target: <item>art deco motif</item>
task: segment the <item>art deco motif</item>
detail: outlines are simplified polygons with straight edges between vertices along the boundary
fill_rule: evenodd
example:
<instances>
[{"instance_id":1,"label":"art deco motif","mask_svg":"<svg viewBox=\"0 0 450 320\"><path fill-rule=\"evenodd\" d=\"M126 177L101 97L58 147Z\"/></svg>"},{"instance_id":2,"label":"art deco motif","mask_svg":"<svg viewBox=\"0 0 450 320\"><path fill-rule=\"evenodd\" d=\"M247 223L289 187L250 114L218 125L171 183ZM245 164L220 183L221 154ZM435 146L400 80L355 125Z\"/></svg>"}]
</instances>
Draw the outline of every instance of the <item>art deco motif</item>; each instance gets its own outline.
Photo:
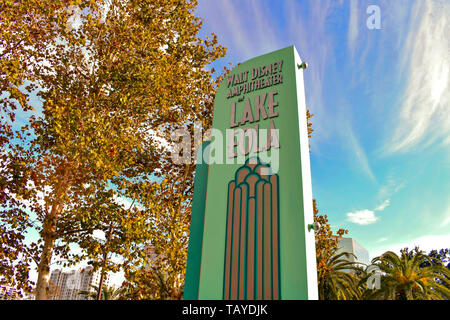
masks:
<instances>
[{"instance_id":1,"label":"art deco motif","mask_svg":"<svg viewBox=\"0 0 450 320\"><path fill-rule=\"evenodd\" d=\"M259 158L248 160L243 166L236 171L234 180L229 183L225 256L224 299L279 299L279 230L278 175L270 173L270 165L262 164Z\"/></svg>"}]
</instances>

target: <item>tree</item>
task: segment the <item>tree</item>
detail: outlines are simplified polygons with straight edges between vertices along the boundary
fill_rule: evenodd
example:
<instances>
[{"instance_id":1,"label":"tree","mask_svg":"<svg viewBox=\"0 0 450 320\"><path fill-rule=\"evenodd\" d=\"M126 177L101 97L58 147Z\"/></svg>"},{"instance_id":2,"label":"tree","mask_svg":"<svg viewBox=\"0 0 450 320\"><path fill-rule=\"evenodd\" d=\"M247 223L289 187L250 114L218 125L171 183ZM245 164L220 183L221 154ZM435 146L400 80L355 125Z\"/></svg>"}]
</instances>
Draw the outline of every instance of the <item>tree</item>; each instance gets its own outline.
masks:
<instances>
[{"instance_id":1,"label":"tree","mask_svg":"<svg viewBox=\"0 0 450 320\"><path fill-rule=\"evenodd\" d=\"M183 298L184 286L184 281L183 274L177 274L175 282L173 278L174 274L169 270L165 270L160 266L153 267L141 268L127 274L127 279L124 284L126 291L125 297L128 299L137 300L146 300L150 299L165 300L180 300Z\"/></svg>"},{"instance_id":2,"label":"tree","mask_svg":"<svg viewBox=\"0 0 450 320\"><path fill-rule=\"evenodd\" d=\"M0 137L11 132L11 125L7 120L8 116L13 123L15 119L15 110L19 107L25 111L34 109L29 103L29 91L34 88L32 83L36 78L36 69L42 69L42 63L45 58L45 49L54 43L59 36L66 33L66 29L71 13L67 8L67 1L61 0L41 0L37 1L19 0L3 0L0 4L0 11L2 19L0 21L0 101ZM79 0L75 0L71 3L84 7Z\"/></svg>"},{"instance_id":3,"label":"tree","mask_svg":"<svg viewBox=\"0 0 450 320\"><path fill-rule=\"evenodd\" d=\"M446 248L446 249L435 250L431 250L428 254L428 256L430 259L430 261L426 260L422 263L420 267L426 267L432 265L440 265L445 267L450 270L450 249ZM418 251L417 247L413 250Z\"/></svg>"},{"instance_id":4,"label":"tree","mask_svg":"<svg viewBox=\"0 0 450 320\"><path fill-rule=\"evenodd\" d=\"M359 277L351 273L351 271L359 271L358 265L354 262L350 261L351 253L345 252L339 252L339 240L343 235L348 233L348 230L340 228L334 235L329 224L327 215L320 215L318 209L316 200L313 198L313 206L314 222L318 224L318 228L315 232L316 244L316 252L317 272L319 295L320 300L339 300L358 299L361 295L361 291L358 285L359 281Z\"/></svg>"},{"instance_id":5,"label":"tree","mask_svg":"<svg viewBox=\"0 0 450 320\"><path fill-rule=\"evenodd\" d=\"M42 70L45 49L57 40L59 35L64 33L70 14L69 10L64 10L66 1L58 0L42 0L38 1L18 0L5 0L0 3L0 161L0 228L2 236L0 242L0 272L2 276L0 282L9 284L19 289L30 291L33 284L29 279L28 272L33 261L37 259L35 247L29 245L24 242L25 231L32 226L24 204L14 193L18 190L26 190L27 178L23 163L19 161L11 163L10 155L12 139L22 139L20 132L13 131L17 110L25 111L34 110L30 103L30 93L35 87L34 82L37 78L37 70ZM71 1L76 4L82 1Z\"/></svg>"},{"instance_id":6,"label":"tree","mask_svg":"<svg viewBox=\"0 0 450 320\"><path fill-rule=\"evenodd\" d=\"M117 288L113 287L115 286L104 286L103 290L101 292L101 299L99 300L118 300L122 298L124 293L124 288L121 287ZM99 291L99 286L94 286L90 285L93 290L94 291L79 291L78 294L83 296L88 299L97 299L97 295Z\"/></svg>"},{"instance_id":7,"label":"tree","mask_svg":"<svg viewBox=\"0 0 450 320\"><path fill-rule=\"evenodd\" d=\"M51 281L49 281L49 290L48 299L51 300L56 300L60 298L61 296L62 291L62 287L59 285L58 285Z\"/></svg>"},{"instance_id":8,"label":"tree","mask_svg":"<svg viewBox=\"0 0 450 320\"><path fill-rule=\"evenodd\" d=\"M137 266L136 270L131 270L126 275L128 287L135 297L141 299L181 299L183 293L187 254L193 185L193 176L194 164L186 164L184 175L177 174L170 178L170 170L162 181L156 181L146 186L150 192L140 193L141 197L137 199L148 211L148 215L152 217L152 222L149 227L151 243L147 245L147 260L145 265Z\"/></svg>"},{"instance_id":9,"label":"tree","mask_svg":"<svg viewBox=\"0 0 450 320\"><path fill-rule=\"evenodd\" d=\"M351 264L345 264L341 257L345 256L349 257L349 253L344 252L335 257L338 247L339 240L343 235L348 233L348 230L340 228L334 235L329 224L327 215L320 215L318 209L316 200L313 198L313 206L314 222L318 224L318 228L315 232L316 244L316 253L319 295L320 299L327 299L332 296L333 298L354 297L353 293L346 294L344 293L337 293L334 289L337 285L328 282L336 278L343 279L338 281L352 280L347 285L353 285L353 278L350 276L340 276L343 269L350 269ZM336 276L328 274L335 270L339 271ZM328 292L331 288L332 292Z\"/></svg>"},{"instance_id":10,"label":"tree","mask_svg":"<svg viewBox=\"0 0 450 320\"><path fill-rule=\"evenodd\" d=\"M348 234L348 230L341 228L334 235L328 222L328 215L320 215L317 205L317 201L313 198L313 208L314 222L318 224L319 228L315 231L317 257L323 251L331 251L337 248L340 239L344 234Z\"/></svg>"},{"instance_id":11,"label":"tree","mask_svg":"<svg viewBox=\"0 0 450 320\"><path fill-rule=\"evenodd\" d=\"M360 271L357 263L350 261L350 257L355 255L347 252L339 252L337 246L330 249L323 248L319 253L318 261L320 261L318 268L318 278L320 279L319 288L319 296L321 300L351 300L360 299L362 292L359 286L360 278L350 271Z\"/></svg>"},{"instance_id":12,"label":"tree","mask_svg":"<svg viewBox=\"0 0 450 320\"><path fill-rule=\"evenodd\" d=\"M430 259L430 261L426 260L420 265L420 268L424 268L430 266L440 266L444 267L449 270L450 270L450 249L446 248L446 249L435 250L431 250L427 255ZM443 285L444 286L448 289L450 289L449 281L444 282L439 279L435 279L438 283ZM446 280L450 280L450 278L444 275L446 279ZM416 246L415 250L418 251L418 249Z\"/></svg>"},{"instance_id":13,"label":"tree","mask_svg":"<svg viewBox=\"0 0 450 320\"><path fill-rule=\"evenodd\" d=\"M70 261L69 266L88 259L88 264L93 265L93 272L100 270L99 299L103 289L103 281L107 273L112 272L114 273L127 268L130 261L135 261L144 257L141 248L145 242L149 240L148 225L148 218L140 212L129 207L125 208L119 204L115 203L111 198L102 199L102 204L95 207L101 208L102 217L95 223L96 227L93 233L85 232L78 232L66 237L65 241L77 243L82 252L70 254ZM90 227L88 226L94 222L92 220L85 222L75 221L78 225L77 229L82 230ZM94 235L96 232L104 235L104 240ZM83 212L89 212L90 208L83 208L79 209Z\"/></svg>"},{"instance_id":14,"label":"tree","mask_svg":"<svg viewBox=\"0 0 450 320\"><path fill-rule=\"evenodd\" d=\"M372 263L379 267L381 271L381 289L369 290L365 293L365 298L370 299L403 300L437 300L450 299L449 281L450 273L448 269L441 265L433 263L432 259L418 249L409 251L407 248L401 250L401 255L399 256L392 251L388 251L382 255L373 259Z\"/></svg>"},{"instance_id":15,"label":"tree","mask_svg":"<svg viewBox=\"0 0 450 320\"><path fill-rule=\"evenodd\" d=\"M87 256L95 256L101 251L91 236L94 230L108 230L111 221L118 222L113 227L116 236L108 249L126 255L125 260L141 259L142 255L133 250L129 251L131 240L124 243L117 239L129 237L131 230L135 233L130 239L143 243L148 240L145 233L146 221L151 221L155 211L122 209L110 205L123 195L134 200L142 192L153 192L144 185L156 177L158 172L170 172L171 177L189 179L184 166L171 164L168 150L158 146L149 133L154 133L166 139L174 129L200 119L211 110L215 83L211 81L211 72L203 68L224 54L224 48L217 45L216 37L202 39L197 36L202 22L192 14L197 1L118 1L112 1L72 3L69 17L77 22L58 34L57 39L41 49L45 63L38 66L28 78L33 81L43 103L42 115L32 115L28 124L21 131L33 134L27 140L21 135L20 143L8 142L7 195L27 204L27 209L40 238L35 247L39 254L38 277L36 292L37 299L47 299L49 271L52 258L57 255L73 264ZM80 243L86 255L71 255L69 243ZM16 223L23 225L18 216L9 211L8 216ZM42 17L57 25L61 22L50 15ZM96 266L109 268L106 258ZM129 260L120 266L125 268L132 264Z\"/></svg>"},{"instance_id":16,"label":"tree","mask_svg":"<svg viewBox=\"0 0 450 320\"><path fill-rule=\"evenodd\" d=\"M312 122L310 121L314 115L310 113L309 109L306 110L307 126L308 140L308 142L311 137L314 130L312 127ZM308 144L309 149L310 151L310 144Z\"/></svg>"}]
</instances>

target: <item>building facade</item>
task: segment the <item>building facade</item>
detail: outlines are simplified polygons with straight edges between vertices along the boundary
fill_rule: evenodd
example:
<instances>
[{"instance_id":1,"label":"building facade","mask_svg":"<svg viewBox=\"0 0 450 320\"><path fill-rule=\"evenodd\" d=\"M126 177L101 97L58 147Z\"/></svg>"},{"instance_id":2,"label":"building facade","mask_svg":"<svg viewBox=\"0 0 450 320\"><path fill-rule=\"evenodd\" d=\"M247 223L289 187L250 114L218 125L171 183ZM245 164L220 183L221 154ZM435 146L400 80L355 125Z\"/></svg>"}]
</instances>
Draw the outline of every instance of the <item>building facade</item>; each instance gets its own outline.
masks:
<instances>
[{"instance_id":1,"label":"building facade","mask_svg":"<svg viewBox=\"0 0 450 320\"><path fill-rule=\"evenodd\" d=\"M35 300L35 298L34 293L24 292L26 291L21 290L17 290L16 288L6 285L0 285L0 300Z\"/></svg>"},{"instance_id":2,"label":"building facade","mask_svg":"<svg viewBox=\"0 0 450 320\"><path fill-rule=\"evenodd\" d=\"M19 295L18 291L14 288L10 286L4 285L0 285L0 300L15 300L19 299Z\"/></svg>"},{"instance_id":3,"label":"building facade","mask_svg":"<svg viewBox=\"0 0 450 320\"><path fill-rule=\"evenodd\" d=\"M89 300L85 296L78 293L81 291L88 291L92 292L96 291L91 286L99 286L101 276L100 271L92 272L93 268L92 265L81 269L65 272L59 269L52 271L50 279L50 291L51 299L56 300ZM108 276L107 274L102 285L109 285Z\"/></svg>"},{"instance_id":4,"label":"building facade","mask_svg":"<svg viewBox=\"0 0 450 320\"><path fill-rule=\"evenodd\" d=\"M354 262L361 263L365 265L369 265L370 264L369 253L367 249L366 249L354 239L349 237L341 237L343 238L339 239L338 248L339 248L338 253L345 252L349 252L356 256L349 256L348 259L349 261Z\"/></svg>"}]
</instances>

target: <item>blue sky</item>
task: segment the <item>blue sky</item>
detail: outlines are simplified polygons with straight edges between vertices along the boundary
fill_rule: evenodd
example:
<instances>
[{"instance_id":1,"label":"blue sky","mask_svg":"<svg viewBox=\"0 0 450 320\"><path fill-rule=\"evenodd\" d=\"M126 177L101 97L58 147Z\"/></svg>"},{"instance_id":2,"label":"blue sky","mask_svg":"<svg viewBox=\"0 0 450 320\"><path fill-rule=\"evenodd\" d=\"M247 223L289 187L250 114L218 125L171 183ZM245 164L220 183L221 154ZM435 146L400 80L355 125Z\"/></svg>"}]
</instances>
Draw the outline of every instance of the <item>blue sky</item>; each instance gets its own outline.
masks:
<instances>
[{"instance_id":1,"label":"blue sky","mask_svg":"<svg viewBox=\"0 0 450 320\"><path fill-rule=\"evenodd\" d=\"M424 249L450 247L450 48L449 33L450 2L425 0L371 1L302 0L294 1L242 0L200 0L196 14L204 19L202 34L216 33L220 43L228 48L226 57L214 64L217 69L231 61L234 65L247 59L295 44L302 59L310 65L305 72L306 104L312 113L314 133L311 142L311 158L313 193L318 202L320 213L328 215L333 229L347 228L350 235L368 249L371 258L388 250L398 250L403 247L418 245ZM377 5L380 13L380 29L368 29L367 20L373 18L374 11L367 12L368 5Z\"/></svg>"}]
</instances>

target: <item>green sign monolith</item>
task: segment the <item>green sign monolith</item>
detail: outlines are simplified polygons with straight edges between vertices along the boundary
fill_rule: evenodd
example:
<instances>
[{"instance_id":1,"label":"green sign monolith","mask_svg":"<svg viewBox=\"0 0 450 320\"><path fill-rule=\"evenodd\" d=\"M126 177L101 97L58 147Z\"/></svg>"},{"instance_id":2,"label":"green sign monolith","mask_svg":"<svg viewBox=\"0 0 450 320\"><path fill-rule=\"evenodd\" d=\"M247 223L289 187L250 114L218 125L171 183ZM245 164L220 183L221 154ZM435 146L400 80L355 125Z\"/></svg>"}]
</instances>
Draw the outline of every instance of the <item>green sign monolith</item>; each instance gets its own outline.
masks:
<instances>
[{"instance_id":1,"label":"green sign monolith","mask_svg":"<svg viewBox=\"0 0 450 320\"><path fill-rule=\"evenodd\" d=\"M310 229L313 221L311 180L303 74L305 65L301 60L294 45L280 50L254 58L238 65L222 82L216 93L211 140L200 147L196 172L184 299L318 299L314 231Z\"/></svg>"}]
</instances>

